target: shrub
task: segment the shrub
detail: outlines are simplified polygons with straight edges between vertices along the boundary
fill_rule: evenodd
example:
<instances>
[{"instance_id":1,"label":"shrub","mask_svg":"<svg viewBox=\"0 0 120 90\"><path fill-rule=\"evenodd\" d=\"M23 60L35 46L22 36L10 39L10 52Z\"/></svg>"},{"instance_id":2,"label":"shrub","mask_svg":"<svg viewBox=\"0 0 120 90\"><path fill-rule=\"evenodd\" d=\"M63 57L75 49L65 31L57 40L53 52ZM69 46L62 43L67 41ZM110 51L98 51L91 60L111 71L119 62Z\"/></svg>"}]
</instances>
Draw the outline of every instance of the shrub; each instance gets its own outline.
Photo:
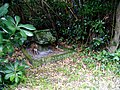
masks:
<instances>
[{"instance_id":1,"label":"shrub","mask_svg":"<svg viewBox=\"0 0 120 90\"><path fill-rule=\"evenodd\" d=\"M82 60L86 65L87 67L91 69L96 68L93 66L97 66L97 68L99 64L99 68L102 72L102 70L105 71L106 70L107 72L107 70L112 72L117 75L120 75L120 50L119 48L116 52L112 53L108 52L109 51L103 50L98 52L94 52L90 50L92 49L87 49L82 53L84 57L87 57L82 59L84 60Z\"/></svg>"},{"instance_id":2,"label":"shrub","mask_svg":"<svg viewBox=\"0 0 120 90\"><path fill-rule=\"evenodd\" d=\"M6 4L1 7L0 8L0 89L4 87L5 86L13 84L17 84L24 80L25 70L26 66L21 63L21 64L16 61L13 63L8 61L6 58L7 55L12 56L13 52L15 47L19 47L23 44L26 39L27 41L27 36L33 36L33 33L29 31L31 30L35 30L35 27L33 25L27 24L20 24L20 17L18 16L14 16L14 18L10 16L6 15L7 14L9 5L7 4Z\"/></svg>"}]
</instances>

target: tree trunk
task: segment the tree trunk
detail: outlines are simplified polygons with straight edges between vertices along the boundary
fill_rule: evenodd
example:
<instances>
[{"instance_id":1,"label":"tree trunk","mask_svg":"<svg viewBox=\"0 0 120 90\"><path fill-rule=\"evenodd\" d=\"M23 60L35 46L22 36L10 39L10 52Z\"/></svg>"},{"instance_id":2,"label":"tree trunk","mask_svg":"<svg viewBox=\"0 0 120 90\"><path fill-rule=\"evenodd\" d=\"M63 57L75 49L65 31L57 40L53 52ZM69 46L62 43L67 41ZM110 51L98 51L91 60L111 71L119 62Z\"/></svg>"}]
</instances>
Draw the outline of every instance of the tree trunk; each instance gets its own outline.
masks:
<instances>
[{"instance_id":1,"label":"tree trunk","mask_svg":"<svg viewBox=\"0 0 120 90\"><path fill-rule=\"evenodd\" d=\"M117 8L116 15L116 19L115 30L115 34L113 40L112 39L109 49L108 47L109 52L114 52L118 49L120 42L120 1L119 4Z\"/></svg>"}]
</instances>

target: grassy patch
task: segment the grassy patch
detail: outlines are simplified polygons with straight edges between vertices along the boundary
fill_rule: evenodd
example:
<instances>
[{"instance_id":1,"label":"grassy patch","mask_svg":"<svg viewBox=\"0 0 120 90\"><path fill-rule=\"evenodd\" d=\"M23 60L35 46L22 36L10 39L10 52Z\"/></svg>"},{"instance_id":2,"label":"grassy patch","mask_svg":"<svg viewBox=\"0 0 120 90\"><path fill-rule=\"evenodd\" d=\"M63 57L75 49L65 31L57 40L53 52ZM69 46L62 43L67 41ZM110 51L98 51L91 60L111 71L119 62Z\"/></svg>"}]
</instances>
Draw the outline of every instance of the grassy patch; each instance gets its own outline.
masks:
<instances>
[{"instance_id":1,"label":"grassy patch","mask_svg":"<svg viewBox=\"0 0 120 90\"><path fill-rule=\"evenodd\" d=\"M117 74L117 70L119 70L117 62L115 60L113 64L110 60L113 58L109 57L109 53L107 56L107 52L98 52L92 52L85 51L81 52L70 55L62 60L59 60L55 62L47 63L46 64L35 68L31 68L28 72L28 78L27 83L22 87L27 86L34 88L29 90L36 90L35 88L39 88L37 90L75 90L102 90L106 89L111 90L117 89L119 88L119 84L120 78L118 72ZM108 58L109 60L107 60Z\"/></svg>"}]
</instances>

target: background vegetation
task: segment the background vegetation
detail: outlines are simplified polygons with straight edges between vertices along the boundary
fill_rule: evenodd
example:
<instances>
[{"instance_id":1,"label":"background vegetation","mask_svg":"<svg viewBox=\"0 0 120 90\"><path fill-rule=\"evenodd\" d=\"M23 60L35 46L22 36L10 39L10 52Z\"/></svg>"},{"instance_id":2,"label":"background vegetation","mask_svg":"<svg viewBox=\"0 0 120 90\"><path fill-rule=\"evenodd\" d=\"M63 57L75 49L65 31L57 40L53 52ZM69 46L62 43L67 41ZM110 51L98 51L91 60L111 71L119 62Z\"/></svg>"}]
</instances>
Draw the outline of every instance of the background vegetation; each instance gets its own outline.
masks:
<instances>
[{"instance_id":1,"label":"background vegetation","mask_svg":"<svg viewBox=\"0 0 120 90\"><path fill-rule=\"evenodd\" d=\"M21 18L23 23L30 23L34 25L37 29L38 30L49 28L50 28L54 29L51 32L57 37L57 41L58 40L66 41L68 44L72 43L81 44L79 45L85 44L89 45L94 49L98 49L102 47L103 45L105 46L109 45L109 43L114 34L113 27L114 29L114 20L115 22L114 16L117 4L117 1L113 0L72 0L47 0L48 1L40 0L42 1L36 0L27 0L19 1L21 0L16 0L16 3L15 1L11 2L11 10L10 14L13 15L20 15Z\"/></svg>"}]
</instances>

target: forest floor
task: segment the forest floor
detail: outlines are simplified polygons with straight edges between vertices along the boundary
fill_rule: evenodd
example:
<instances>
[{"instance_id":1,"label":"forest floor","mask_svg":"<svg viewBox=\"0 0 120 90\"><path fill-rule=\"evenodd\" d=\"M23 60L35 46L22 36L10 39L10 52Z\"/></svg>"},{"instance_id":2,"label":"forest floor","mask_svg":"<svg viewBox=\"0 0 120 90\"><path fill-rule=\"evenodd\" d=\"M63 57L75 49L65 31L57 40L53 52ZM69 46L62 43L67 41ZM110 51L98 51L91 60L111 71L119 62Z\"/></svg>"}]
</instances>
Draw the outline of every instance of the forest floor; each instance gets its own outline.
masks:
<instances>
[{"instance_id":1,"label":"forest floor","mask_svg":"<svg viewBox=\"0 0 120 90\"><path fill-rule=\"evenodd\" d=\"M27 70L27 79L25 83L18 86L15 90L120 90L120 76L118 76L110 70L109 69L105 70L101 70L101 66L98 62L94 63L85 63L83 60L88 57L84 56L79 55L81 54L77 52L68 57L63 60L59 60L54 62L50 62L42 65L42 66L35 67L31 67L31 68Z\"/></svg>"}]
</instances>

